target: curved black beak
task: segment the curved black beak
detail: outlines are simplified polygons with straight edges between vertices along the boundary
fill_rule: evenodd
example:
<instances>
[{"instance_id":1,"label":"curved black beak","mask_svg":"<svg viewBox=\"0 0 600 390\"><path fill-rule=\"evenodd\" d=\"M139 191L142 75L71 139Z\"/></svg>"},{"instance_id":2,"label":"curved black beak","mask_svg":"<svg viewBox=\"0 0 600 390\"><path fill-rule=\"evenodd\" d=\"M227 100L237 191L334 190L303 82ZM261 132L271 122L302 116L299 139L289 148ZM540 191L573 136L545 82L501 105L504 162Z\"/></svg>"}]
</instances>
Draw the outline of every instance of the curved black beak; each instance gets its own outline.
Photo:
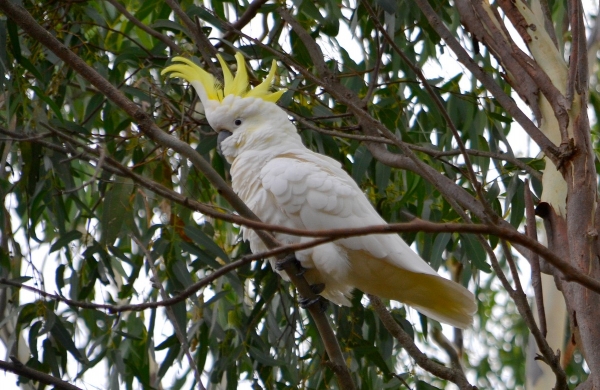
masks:
<instances>
[{"instance_id":1,"label":"curved black beak","mask_svg":"<svg viewBox=\"0 0 600 390\"><path fill-rule=\"evenodd\" d=\"M230 136L233 134L229 131L225 130L222 130L218 132L217 143L217 151L221 157L225 158L224 157L222 153L221 147L221 143Z\"/></svg>"}]
</instances>

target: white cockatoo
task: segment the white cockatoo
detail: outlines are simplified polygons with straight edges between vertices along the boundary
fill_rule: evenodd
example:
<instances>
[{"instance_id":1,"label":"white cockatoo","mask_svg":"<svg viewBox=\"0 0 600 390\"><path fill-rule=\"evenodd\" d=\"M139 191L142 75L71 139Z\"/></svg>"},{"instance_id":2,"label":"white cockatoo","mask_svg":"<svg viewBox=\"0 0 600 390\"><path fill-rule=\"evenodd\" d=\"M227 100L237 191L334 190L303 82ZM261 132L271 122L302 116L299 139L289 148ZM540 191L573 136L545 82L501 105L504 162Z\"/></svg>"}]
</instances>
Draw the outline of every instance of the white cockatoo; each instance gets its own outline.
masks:
<instances>
[{"instance_id":1,"label":"white cockatoo","mask_svg":"<svg viewBox=\"0 0 600 390\"><path fill-rule=\"evenodd\" d=\"M310 150L304 146L298 133L285 111L275 104L284 91L269 92L276 70L275 60L265 81L251 90L242 53L236 53L237 73L234 79L222 57L218 57L224 73L224 83L222 87L216 78L188 59L180 57L172 58L176 64L167 67L161 73L187 80L199 95L209 124L217 131L220 151L230 164L233 189L248 206L263 222L297 229L323 230L387 224L370 203L357 184L342 168L338 161ZM306 270L304 274L309 284L325 286L320 295L339 305L350 305L351 292L356 288L364 292L407 304L433 319L461 328L471 325L476 306L474 295L461 285L441 277L396 234L388 234L345 238L297 252L296 258ZM252 251L258 253L267 249L253 230L243 228L243 238L248 240ZM281 242L289 244L307 241L312 239L277 233L276 238Z\"/></svg>"}]
</instances>

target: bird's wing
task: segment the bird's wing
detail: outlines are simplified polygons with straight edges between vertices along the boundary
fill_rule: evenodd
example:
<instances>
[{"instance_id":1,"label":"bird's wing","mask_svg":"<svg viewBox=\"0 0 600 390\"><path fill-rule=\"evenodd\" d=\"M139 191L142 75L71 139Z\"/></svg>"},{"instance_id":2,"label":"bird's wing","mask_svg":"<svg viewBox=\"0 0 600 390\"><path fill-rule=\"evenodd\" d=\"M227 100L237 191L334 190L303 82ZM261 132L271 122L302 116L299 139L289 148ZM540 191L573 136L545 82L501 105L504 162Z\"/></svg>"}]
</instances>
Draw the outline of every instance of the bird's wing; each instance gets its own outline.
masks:
<instances>
[{"instance_id":1,"label":"bird's wing","mask_svg":"<svg viewBox=\"0 0 600 390\"><path fill-rule=\"evenodd\" d=\"M382 217L378 214L354 180L343 170L338 162L328 157L305 150L294 150L270 160L262 169L260 177L263 188L272 195L276 206L290 218L300 220L304 228L310 230L324 230L361 227L386 224ZM426 263L396 234L359 236L341 239L337 242L348 250L365 252L375 258L389 262L393 265L416 273L436 274L434 270Z\"/></svg>"}]
</instances>

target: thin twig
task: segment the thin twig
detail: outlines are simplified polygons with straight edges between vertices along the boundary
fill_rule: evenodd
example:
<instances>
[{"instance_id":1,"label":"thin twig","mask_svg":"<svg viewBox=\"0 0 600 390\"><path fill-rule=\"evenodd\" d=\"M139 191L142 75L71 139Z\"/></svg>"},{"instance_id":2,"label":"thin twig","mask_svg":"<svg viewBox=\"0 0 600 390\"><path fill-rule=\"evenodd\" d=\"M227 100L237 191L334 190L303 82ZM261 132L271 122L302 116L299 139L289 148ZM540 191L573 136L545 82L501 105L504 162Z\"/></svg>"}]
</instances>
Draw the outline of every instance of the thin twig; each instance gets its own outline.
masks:
<instances>
[{"instance_id":1,"label":"thin twig","mask_svg":"<svg viewBox=\"0 0 600 390\"><path fill-rule=\"evenodd\" d=\"M31 368L26 366L20 362L12 363L2 360L0 360L0 369L12 372L16 374L44 384L54 386L55 389L68 390L82 390L82 389L63 380Z\"/></svg>"},{"instance_id":2,"label":"thin twig","mask_svg":"<svg viewBox=\"0 0 600 390\"><path fill-rule=\"evenodd\" d=\"M253 0L248 6L245 11L232 25L234 28L234 30L229 30L225 33L221 39L225 41L230 41L237 35L235 31L240 30L246 26L256 15L258 11L268 0ZM221 46L220 42L215 45L217 48Z\"/></svg>"},{"instance_id":3,"label":"thin twig","mask_svg":"<svg viewBox=\"0 0 600 390\"><path fill-rule=\"evenodd\" d=\"M100 174L103 168L102 169L106 155L106 148L100 148L100 154L93 174L91 178L80 185L74 188L59 191L63 194L67 194L79 191L81 189L82 189L96 181Z\"/></svg>"},{"instance_id":4,"label":"thin twig","mask_svg":"<svg viewBox=\"0 0 600 390\"><path fill-rule=\"evenodd\" d=\"M165 1L187 28L191 35L204 61L210 69L211 73L218 77L221 75L216 66L211 60L211 57L214 57L216 53L216 49L210 43L208 39L202 31L201 27L196 23L194 23L175 0L165 0Z\"/></svg>"},{"instance_id":5,"label":"thin twig","mask_svg":"<svg viewBox=\"0 0 600 390\"><path fill-rule=\"evenodd\" d=\"M547 326L546 319L543 296L541 275L539 255L533 251L530 256L531 276L531 281L533 289L541 332L545 338L547 334ZM529 185L529 182L526 178L524 191L525 191L526 228L526 233L529 238L537 242L537 226L535 218L535 213L532 195Z\"/></svg>"},{"instance_id":6,"label":"thin twig","mask_svg":"<svg viewBox=\"0 0 600 390\"><path fill-rule=\"evenodd\" d=\"M452 366L456 369L461 371L464 374L459 354L456 348L453 344L443 333L441 329L435 326L430 334L431 334L434 341L445 351L449 358Z\"/></svg>"},{"instance_id":7,"label":"thin twig","mask_svg":"<svg viewBox=\"0 0 600 390\"><path fill-rule=\"evenodd\" d=\"M372 74L370 76L370 80L368 88L363 100L365 104L369 104L378 85L378 81L380 69L382 64L382 58L385 51L383 45L384 44L379 45L379 31L375 29L375 46L377 51L376 55L375 64Z\"/></svg>"},{"instance_id":8,"label":"thin twig","mask_svg":"<svg viewBox=\"0 0 600 390\"><path fill-rule=\"evenodd\" d=\"M118 11L136 26L144 31L150 35L158 39L170 47L173 51L177 53L181 53L182 49L171 39L167 36L149 27L143 23L139 20L133 15L122 5L116 0L105 0L112 4Z\"/></svg>"},{"instance_id":9,"label":"thin twig","mask_svg":"<svg viewBox=\"0 0 600 390\"><path fill-rule=\"evenodd\" d=\"M324 129L314 125L307 119L296 113L289 110L285 111L302 125L314 131L324 134L340 138L353 139L364 142L374 142L395 145L395 142L387 138L379 136L372 136L342 132L338 131ZM542 177L541 173L517 158L513 157L506 153L497 153L473 149L464 149L471 156L492 158L496 160L505 161L514 165L518 168L526 172L533 177L541 181ZM430 147L408 144L408 147L413 150L425 153L445 163L449 163L439 157L460 155L462 151L457 149L449 150L438 150Z\"/></svg>"}]
</instances>

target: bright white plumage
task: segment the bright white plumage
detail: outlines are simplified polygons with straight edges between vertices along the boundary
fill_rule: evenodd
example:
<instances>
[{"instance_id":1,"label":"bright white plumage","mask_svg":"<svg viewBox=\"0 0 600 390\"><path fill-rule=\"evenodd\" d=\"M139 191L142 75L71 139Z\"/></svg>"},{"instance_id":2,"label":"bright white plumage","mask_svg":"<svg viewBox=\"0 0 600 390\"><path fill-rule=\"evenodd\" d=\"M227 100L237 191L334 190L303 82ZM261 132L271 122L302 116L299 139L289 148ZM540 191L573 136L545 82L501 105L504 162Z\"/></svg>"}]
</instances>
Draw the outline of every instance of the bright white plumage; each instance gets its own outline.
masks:
<instances>
[{"instance_id":1,"label":"bright white plumage","mask_svg":"<svg viewBox=\"0 0 600 390\"><path fill-rule=\"evenodd\" d=\"M219 93L219 87L212 76L190 62L167 67L163 72L173 72L189 81L196 89L204 105L207 119L212 127L219 132L220 151L231 164L232 186L241 199L266 223L307 230L333 229L385 224L353 179L342 169L340 163L326 156L315 153L305 147L286 113L275 104L281 93L267 93L274 74L273 68L264 84L247 92L247 78L243 57L237 53L238 71L234 80L224 65L225 93ZM325 288L321 295L337 304L348 305L351 292L355 287L368 293L408 304L431 318L462 328L469 326L476 308L473 294L458 284L441 277L398 236L389 234L346 238L298 252L296 256L306 271L305 276L310 284L324 283ZM244 228L243 235L249 242L253 252L259 252L267 249L252 230ZM313 239L276 233L277 239L285 243L296 243Z\"/></svg>"}]
</instances>

